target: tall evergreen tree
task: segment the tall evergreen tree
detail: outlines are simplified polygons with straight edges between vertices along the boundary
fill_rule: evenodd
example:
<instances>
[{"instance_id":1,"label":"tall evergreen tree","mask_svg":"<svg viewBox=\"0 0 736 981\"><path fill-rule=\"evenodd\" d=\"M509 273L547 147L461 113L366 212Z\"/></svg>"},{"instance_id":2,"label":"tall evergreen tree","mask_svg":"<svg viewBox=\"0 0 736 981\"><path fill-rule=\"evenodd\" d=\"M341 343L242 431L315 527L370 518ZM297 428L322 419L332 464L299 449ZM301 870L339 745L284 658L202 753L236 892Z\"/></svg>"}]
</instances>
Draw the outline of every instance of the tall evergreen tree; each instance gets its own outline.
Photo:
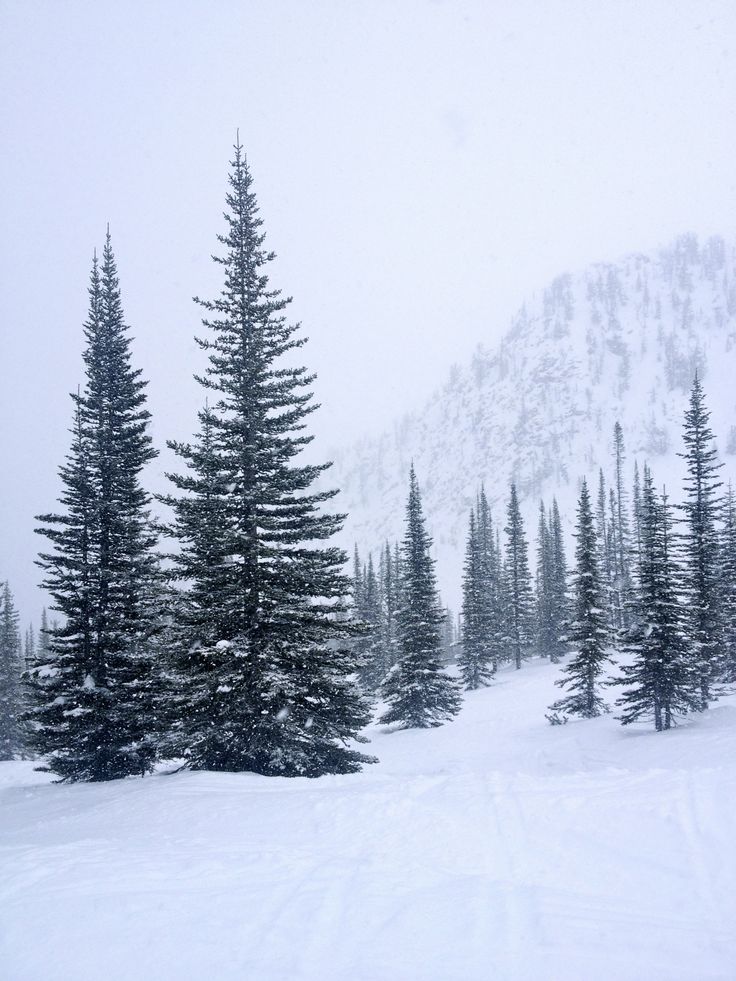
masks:
<instances>
[{"instance_id":1,"label":"tall evergreen tree","mask_svg":"<svg viewBox=\"0 0 736 981\"><path fill-rule=\"evenodd\" d=\"M382 620L382 606L378 580L376 576L372 557L371 553L363 570L360 597L359 617L365 628L365 633L359 638L357 647L360 657L358 672L363 687L369 692L375 691L386 673L383 643Z\"/></svg>"},{"instance_id":2,"label":"tall evergreen tree","mask_svg":"<svg viewBox=\"0 0 736 981\"><path fill-rule=\"evenodd\" d=\"M315 407L310 389L313 380L304 367L294 367L294 355L305 341L283 313L290 301L269 286L267 268L274 255L266 249L251 174L238 141L229 177L225 234L219 236L224 285L216 301L198 301L205 311L206 336L198 342L210 361L199 381L214 397L200 440L204 456L179 443L170 444L188 466L188 476L172 478L181 495L170 500L174 513L173 533L181 545L173 573L188 584L189 615L173 652L170 688L176 716L171 744L193 769L251 770L263 774L304 775L355 771L368 759L351 745L370 718L370 709L352 678L357 667L348 610L349 580L342 570L346 556L328 541L342 526L343 516L322 509L337 491L315 491L313 483L330 465L310 465L296 458L313 438L305 433L306 420ZM217 538L215 552L201 560L205 531L198 523L198 503L210 495Z\"/></svg>"},{"instance_id":3,"label":"tall evergreen tree","mask_svg":"<svg viewBox=\"0 0 736 981\"><path fill-rule=\"evenodd\" d=\"M703 390L696 374L685 416L683 437L686 452L679 454L686 462L685 499L680 507L684 529L680 537L684 577L684 589L689 615L688 630L699 677L700 707L703 711L718 694L719 681L724 674L721 593L722 574L720 562L720 546L718 524L722 506L718 473L722 466L718 461Z\"/></svg>"},{"instance_id":4,"label":"tall evergreen tree","mask_svg":"<svg viewBox=\"0 0 736 981\"><path fill-rule=\"evenodd\" d=\"M556 656L557 626L554 619L553 541L544 502L540 500L537 541L536 593L537 611L536 620L538 633L537 644L540 656L550 658Z\"/></svg>"},{"instance_id":5,"label":"tall evergreen tree","mask_svg":"<svg viewBox=\"0 0 736 981\"><path fill-rule=\"evenodd\" d=\"M46 658L49 652L50 632L50 626L46 607L44 607L41 614L41 618L37 641L36 650L37 655L44 659Z\"/></svg>"},{"instance_id":6,"label":"tall evergreen tree","mask_svg":"<svg viewBox=\"0 0 736 981\"><path fill-rule=\"evenodd\" d=\"M445 615L439 606L433 560L430 554L432 540L425 527L420 494L413 465L410 472L410 486L406 512L406 530L402 545L402 603L398 615L398 627L400 658L383 682L382 694L389 706L379 721L385 724L397 724L402 728L420 728L435 727L452 718L460 710L461 698L456 682L443 672L441 664L442 652L441 626Z\"/></svg>"},{"instance_id":7,"label":"tall evergreen tree","mask_svg":"<svg viewBox=\"0 0 736 981\"><path fill-rule=\"evenodd\" d=\"M5 581L0 588L0 760L10 760L19 754L22 748L21 709L21 641L19 627L19 616L9 584Z\"/></svg>"},{"instance_id":8,"label":"tall evergreen tree","mask_svg":"<svg viewBox=\"0 0 736 981\"><path fill-rule=\"evenodd\" d=\"M482 485L477 502L477 531L480 554L480 616L484 646L484 657L491 669L494 674L502 657L502 641L503 643L501 580L502 562L497 548L493 522L485 490Z\"/></svg>"},{"instance_id":9,"label":"tall evergreen tree","mask_svg":"<svg viewBox=\"0 0 736 981\"><path fill-rule=\"evenodd\" d=\"M35 662L36 652L36 637L32 622L27 628L25 633L23 653L23 658L24 670L30 670Z\"/></svg>"},{"instance_id":10,"label":"tall evergreen tree","mask_svg":"<svg viewBox=\"0 0 736 981\"><path fill-rule=\"evenodd\" d=\"M488 565L487 544L485 540L485 531L481 531L475 510L470 510L462 594L462 641L458 664L464 687L470 691L488 684L493 673L492 652L488 634L489 584L487 578Z\"/></svg>"},{"instance_id":11,"label":"tall evergreen tree","mask_svg":"<svg viewBox=\"0 0 736 981\"><path fill-rule=\"evenodd\" d=\"M630 560L631 539L624 474L625 450L623 430L618 420L614 427L613 444L614 450L615 498L615 518L612 529L613 539L612 545L614 569L614 584L618 617L617 628L621 629L628 624L628 612L630 605L632 585L631 581Z\"/></svg>"},{"instance_id":12,"label":"tall evergreen tree","mask_svg":"<svg viewBox=\"0 0 736 981\"><path fill-rule=\"evenodd\" d=\"M568 651L565 633L568 616L568 573L561 519L556 498L553 499L549 525L550 553L550 619L555 631L551 637L550 660L556 664Z\"/></svg>"},{"instance_id":13,"label":"tall evergreen tree","mask_svg":"<svg viewBox=\"0 0 736 981\"><path fill-rule=\"evenodd\" d=\"M397 613L399 608L398 593L398 573L389 543L386 542L381 553L381 562L379 568L379 584L381 595L382 618L381 623L383 664L383 678L398 660Z\"/></svg>"},{"instance_id":14,"label":"tall evergreen tree","mask_svg":"<svg viewBox=\"0 0 736 981\"><path fill-rule=\"evenodd\" d=\"M634 466L633 491L633 506L634 528L632 555L633 560L632 563L634 569L637 573L640 567L641 559L642 535L641 519L642 511L642 500L641 483L638 464L636 460Z\"/></svg>"},{"instance_id":15,"label":"tall evergreen tree","mask_svg":"<svg viewBox=\"0 0 736 981\"><path fill-rule=\"evenodd\" d=\"M721 569L722 579L721 590L723 637L724 681L730 685L736 684L736 498L730 483L724 503L721 551Z\"/></svg>"},{"instance_id":16,"label":"tall evergreen tree","mask_svg":"<svg viewBox=\"0 0 736 981\"><path fill-rule=\"evenodd\" d=\"M578 715L584 718L595 717L608 710L600 694L602 673L605 662L610 660L606 651L607 629L602 605L598 544L587 483L583 480L577 512L576 551L576 569L574 577L574 607L566 638L575 650L573 656L563 670L563 676L555 683L570 693L550 706L550 721L557 721L559 716Z\"/></svg>"},{"instance_id":17,"label":"tall evergreen tree","mask_svg":"<svg viewBox=\"0 0 736 981\"><path fill-rule=\"evenodd\" d=\"M659 499L654 489L651 474L645 467L641 509L641 567L638 572L638 589L633 605L631 625L624 630L622 648L633 656L632 662L621 667L622 677L616 681L626 688L617 701L622 710L621 722L627 724L643 719L652 720L657 731L671 728L677 716L697 708L698 702L695 692L694 673L683 622L684 618L677 591L677 573L671 549L671 523L666 495Z\"/></svg>"},{"instance_id":18,"label":"tall evergreen tree","mask_svg":"<svg viewBox=\"0 0 736 981\"><path fill-rule=\"evenodd\" d=\"M533 643L535 634L534 619L534 601L531 574L529 568L527 542L517 496L516 486L512 483L507 511L506 542L506 600L508 605L507 620L507 639L510 655L517 669L521 668L522 660L527 657Z\"/></svg>"},{"instance_id":19,"label":"tall evergreen tree","mask_svg":"<svg viewBox=\"0 0 736 981\"><path fill-rule=\"evenodd\" d=\"M54 598L54 608L64 616L62 624L41 633L44 639L29 677L30 710L27 722L32 745L46 760L46 768L67 780L99 781L149 772L155 756L154 674L152 634L157 626L157 566L148 509L150 500L140 481L142 469L155 455L148 432L149 414L145 407L145 381L131 363L130 340L123 313L117 269L108 230L101 267L93 260L84 356L86 383L83 392L73 396L75 417L70 454L61 469L63 513L41 515L39 532L48 538L54 550L40 554L39 563L45 573L44 586Z\"/></svg>"}]
</instances>

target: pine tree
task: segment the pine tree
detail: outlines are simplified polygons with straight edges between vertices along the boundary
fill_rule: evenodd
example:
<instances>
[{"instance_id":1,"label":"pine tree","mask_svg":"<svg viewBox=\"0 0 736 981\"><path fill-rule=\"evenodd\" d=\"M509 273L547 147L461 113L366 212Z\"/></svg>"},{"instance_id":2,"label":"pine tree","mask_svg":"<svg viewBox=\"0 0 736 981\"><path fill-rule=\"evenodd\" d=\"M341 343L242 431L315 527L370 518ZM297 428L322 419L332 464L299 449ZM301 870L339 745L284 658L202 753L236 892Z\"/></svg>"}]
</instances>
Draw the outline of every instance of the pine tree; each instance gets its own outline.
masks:
<instances>
[{"instance_id":1,"label":"pine tree","mask_svg":"<svg viewBox=\"0 0 736 981\"><path fill-rule=\"evenodd\" d=\"M643 492L641 502L641 566L638 572L638 590L632 605L633 623L623 631L622 649L633 656L632 663L621 666L622 676L616 682L626 688L616 703L622 710L620 718L624 725L643 719L652 720L657 731L671 728L677 716L697 708L698 701L694 692L694 673L684 627L684 619L677 591L677 573L671 549L671 523L666 495L658 499L649 470L645 467Z\"/></svg>"},{"instance_id":2,"label":"pine tree","mask_svg":"<svg viewBox=\"0 0 736 981\"><path fill-rule=\"evenodd\" d=\"M557 500L553 498L549 527L550 549L550 618L554 633L551 638L550 659L552 663L556 663L569 651L565 636L566 624L568 620L568 603L567 590L568 573L561 522Z\"/></svg>"},{"instance_id":3,"label":"pine tree","mask_svg":"<svg viewBox=\"0 0 736 981\"><path fill-rule=\"evenodd\" d=\"M41 515L39 532L48 538L54 549L38 557L45 574L44 584L64 618L62 625L41 632L44 639L29 677L30 710L27 720L31 744L46 760L46 768L66 780L99 781L148 772L154 763L156 734L153 632L157 629L158 575L148 509L150 498L139 483L142 469L155 455L148 432L149 414L145 407L145 383L131 364L130 341L123 314L117 270L108 232L100 271L95 257L91 274L89 316L84 328L86 384L83 393L73 396L75 411L71 450L61 470L63 513Z\"/></svg>"},{"instance_id":4,"label":"pine tree","mask_svg":"<svg viewBox=\"0 0 736 981\"><path fill-rule=\"evenodd\" d=\"M21 705L21 641L19 629L19 616L9 584L4 582L0 591L0 760L11 760L19 754L22 748Z\"/></svg>"},{"instance_id":5,"label":"pine tree","mask_svg":"<svg viewBox=\"0 0 736 981\"><path fill-rule=\"evenodd\" d=\"M461 650L457 660L464 687L470 691L488 684L493 673L493 667L488 633L487 610L488 605L487 558L478 523L475 510L470 510L463 583L462 620L463 625Z\"/></svg>"},{"instance_id":6,"label":"pine tree","mask_svg":"<svg viewBox=\"0 0 736 981\"><path fill-rule=\"evenodd\" d=\"M536 597L537 612L536 619L538 634L536 638L539 656L550 658L556 654L556 625L554 621L553 548L551 533L544 502L540 500L537 540Z\"/></svg>"},{"instance_id":7,"label":"pine tree","mask_svg":"<svg viewBox=\"0 0 736 981\"><path fill-rule=\"evenodd\" d=\"M507 512L506 541L506 597L508 605L507 630L507 637L510 653L517 669L521 668L522 660L526 657L533 643L535 633L534 620L534 602L526 538L515 486L512 482Z\"/></svg>"},{"instance_id":8,"label":"pine tree","mask_svg":"<svg viewBox=\"0 0 736 981\"><path fill-rule=\"evenodd\" d=\"M484 647L483 658L488 664L490 672L495 673L501 658L502 631L501 627L502 613L502 602L500 581L502 563L497 549L493 523L484 487L481 487L477 503L477 528L480 568L479 598L480 602L479 613Z\"/></svg>"},{"instance_id":9,"label":"pine tree","mask_svg":"<svg viewBox=\"0 0 736 981\"><path fill-rule=\"evenodd\" d=\"M632 562L634 569L638 571L641 562L642 532L641 522L642 504L641 484L638 464L635 460L634 468L633 493L634 538L632 552L633 562Z\"/></svg>"},{"instance_id":10,"label":"pine tree","mask_svg":"<svg viewBox=\"0 0 736 981\"><path fill-rule=\"evenodd\" d=\"M354 545L353 558L352 591L353 602L358 618L360 618L362 609L363 599L362 595L364 575L364 567L361 561L357 543Z\"/></svg>"},{"instance_id":11,"label":"pine tree","mask_svg":"<svg viewBox=\"0 0 736 981\"><path fill-rule=\"evenodd\" d=\"M382 550L379 571L379 585L381 593L382 616L381 621L383 665L383 678L388 672L398 660L397 615L399 606L398 597L398 573L389 543L387 541Z\"/></svg>"},{"instance_id":12,"label":"pine tree","mask_svg":"<svg viewBox=\"0 0 736 981\"><path fill-rule=\"evenodd\" d=\"M25 634L23 652L23 662L25 671L29 671L35 661L36 653L36 638L32 622L27 628Z\"/></svg>"},{"instance_id":13,"label":"pine tree","mask_svg":"<svg viewBox=\"0 0 736 981\"><path fill-rule=\"evenodd\" d=\"M730 484L729 485L724 504L721 552L721 570L722 580L721 589L723 636L724 681L730 685L736 684L736 497Z\"/></svg>"},{"instance_id":14,"label":"pine tree","mask_svg":"<svg viewBox=\"0 0 736 981\"><path fill-rule=\"evenodd\" d=\"M625 447L622 427L617 420L614 427L615 495L615 521L612 528L613 533L614 583L617 599L618 620L617 627L622 628L628 624L628 611L630 604L632 587L630 565L631 539L624 477Z\"/></svg>"},{"instance_id":15,"label":"pine tree","mask_svg":"<svg viewBox=\"0 0 736 981\"><path fill-rule=\"evenodd\" d=\"M456 682L444 673L441 666L441 627L444 617L438 603L434 565L430 552L432 541L425 527L419 488L413 466L410 472L410 487L406 513L406 530L402 548L402 605L398 612L399 660L383 682L382 694L389 706L379 721L385 724L398 724L400 728L420 728L435 727L452 718L460 710L461 700Z\"/></svg>"},{"instance_id":16,"label":"pine tree","mask_svg":"<svg viewBox=\"0 0 736 981\"><path fill-rule=\"evenodd\" d=\"M371 553L363 572L363 579L360 595L360 606L359 613L360 619L365 626L365 632L359 639L357 647L360 657L358 672L362 685L367 692L374 692L385 675L382 629L381 620L382 616L380 591Z\"/></svg>"},{"instance_id":17,"label":"pine tree","mask_svg":"<svg viewBox=\"0 0 736 981\"><path fill-rule=\"evenodd\" d=\"M570 693L550 706L550 721L558 721L560 716L578 715L584 718L593 718L608 710L600 694L603 665L610 659L606 651L607 631L605 617L601 604L602 598L598 545L587 482L583 480L577 512L576 551L576 569L574 579L574 607L566 638L575 650L572 658L563 670L563 676L555 683Z\"/></svg>"},{"instance_id":18,"label":"pine tree","mask_svg":"<svg viewBox=\"0 0 736 981\"><path fill-rule=\"evenodd\" d=\"M248 165L238 141L229 177L225 234L218 237L224 254L215 260L224 270L224 284L218 300L198 302L205 311L206 336L198 341L210 361L199 381L214 396L195 451L186 445L170 444L188 466L188 475L171 478L181 494L169 500L174 512L172 531L181 548L174 560L174 575L189 584L183 601L188 613L172 656L169 688L174 717L170 744L191 768L309 776L358 770L367 758L350 745L370 718L370 708L355 685L356 658L349 619L349 579L342 571L346 558L341 549L326 543L342 526L343 516L322 510L337 491L315 491L312 484L330 465L309 465L296 458L314 437L305 433L307 416L315 409L310 388L313 380L304 367L294 367L294 355L306 341L283 313L290 301L269 286L267 268L274 255L267 251ZM209 501L216 544L206 555L207 529L199 522L200 502Z\"/></svg>"},{"instance_id":19,"label":"pine tree","mask_svg":"<svg viewBox=\"0 0 736 981\"><path fill-rule=\"evenodd\" d=\"M719 469L723 466L718 461L701 382L696 374L685 416L683 439L686 452L679 454L686 461L685 500L680 506L684 530L680 536L684 579L684 592L689 613L688 630L699 678L700 708L705 710L718 693L718 684L724 673L723 654L723 628L721 602L720 540L717 523L721 512Z\"/></svg>"},{"instance_id":20,"label":"pine tree","mask_svg":"<svg viewBox=\"0 0 736 981\"><path fill-rule=\"evenodd\" d=\"M50 633L50 627L48 619L48 614L45 606L42 610L36 650L37 655L45 659L49 653Z\"/></svg>"}]
</instances>

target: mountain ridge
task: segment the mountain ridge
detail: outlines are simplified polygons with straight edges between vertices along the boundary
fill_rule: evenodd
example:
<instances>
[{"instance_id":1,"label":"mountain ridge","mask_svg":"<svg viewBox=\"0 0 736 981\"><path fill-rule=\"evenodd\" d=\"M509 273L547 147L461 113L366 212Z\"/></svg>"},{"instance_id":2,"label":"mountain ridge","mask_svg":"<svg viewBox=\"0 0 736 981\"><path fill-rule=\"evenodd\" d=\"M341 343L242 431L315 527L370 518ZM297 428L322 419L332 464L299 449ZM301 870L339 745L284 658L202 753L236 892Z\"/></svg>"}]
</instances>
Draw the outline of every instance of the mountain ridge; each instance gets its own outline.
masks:
<instances>
[{"instance_id":1,"label":"mountain ridge","mask_svg":"<svg viewBox=\"0 0 736 981\"><path fill-rule=\"evenodd\" d=\"M536 527L529 526L541 498L558 497L569 530L580 477L597 478L599 466L610 472L612 429L617 420L623 425L629 468L649 460L656 479L679 482L679 445L682 416L695 370L702 376L722 457L732 462L736 451L736 393L728 388L736 373L736 237L712 236L702 242L692 233L685 233L666 246L649 253L634 252L615 262L596 262L575 273L563 273L523 302L498 344L491 350L479 345L468 364L452 366L445 382L431 394L420 409L403 415L389 432L361 439L335 453L327 481L341 488L340 507L349 513L340 542L365 552L401 535L409 465L413 460L421 486L429 528L434 536L441 589L453 604L457 603L468 512L480 485L484 483L498 528L504 525L504 505L510 480L516 481L531 541Z\"/></svg>"}]
</instances>

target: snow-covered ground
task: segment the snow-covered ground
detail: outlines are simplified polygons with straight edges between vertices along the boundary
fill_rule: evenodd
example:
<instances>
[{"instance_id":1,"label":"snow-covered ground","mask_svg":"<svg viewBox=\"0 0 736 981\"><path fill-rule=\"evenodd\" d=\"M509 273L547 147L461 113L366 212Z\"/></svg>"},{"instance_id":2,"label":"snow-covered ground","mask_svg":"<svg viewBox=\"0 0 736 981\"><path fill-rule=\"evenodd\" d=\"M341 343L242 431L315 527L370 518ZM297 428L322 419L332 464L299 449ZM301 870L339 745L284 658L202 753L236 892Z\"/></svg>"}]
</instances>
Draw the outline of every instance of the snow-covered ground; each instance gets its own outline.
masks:
<instances>
[{"instance_id":1,"label":"snow-covered ground","mask_svg":"<svg viewBox=\"0 0 736 981\"><path fill-rule=\"evenodd\" d=\"M533 662L520 672L503 671L491 689L469 695L460 718L439 730L373 734L372 749L381 761L360 775L319 779L270 779L249 775L180 772L102 785L51 786L26 763L0 764L2 861L0 898L0 974L8 981L230 981L488 981L492 979L699 981L736 978L736 697L670 733L622 729L611 717L550 728L544 718L557 668Z\"/></svg>"}]
</instances>

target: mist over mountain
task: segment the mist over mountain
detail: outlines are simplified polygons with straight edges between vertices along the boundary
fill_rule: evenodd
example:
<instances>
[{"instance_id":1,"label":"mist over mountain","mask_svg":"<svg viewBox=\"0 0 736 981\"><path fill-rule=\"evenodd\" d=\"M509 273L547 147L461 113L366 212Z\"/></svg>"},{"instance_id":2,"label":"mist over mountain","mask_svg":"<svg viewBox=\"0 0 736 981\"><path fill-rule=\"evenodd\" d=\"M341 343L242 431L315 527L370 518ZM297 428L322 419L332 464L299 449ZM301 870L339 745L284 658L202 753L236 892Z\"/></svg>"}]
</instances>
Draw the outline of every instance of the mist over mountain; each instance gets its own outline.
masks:
<instances>
[{"instance_id":1,"label":"mist over mountain","mask_svg":"<svg viewBox=\"0 0 736 981\"><path fill-rule=\"evenodd\" d=\"M336 451L328 482L341 488L340 507L349 512L342 543L367 551L401 535L409 465L414 460L435 545L441 590L450 603L457 603L468 513L483 482L498 526L503 528L509 481L515 480L526 517L528 538L533 541L538 500L557 496L569 528L573 520L575 495L582 476L597 480L599 467L610 474L612 429L618 419L625 433L628 471L648 460L659 484L666 481L676 500L679 492L682 417L695 370L703 380L722 458L733 461L736 447L736 238L714 237L701 241L693 234L685 234L652 254L633 253L616 262L596 263L575 274L564 273L525 299L500 343L491 350L480 344L468 364L452 366L445 382L418 411L397 420L392 430ZM422 378L406 378L407 386L420 388Z\"/></svg>"}]
</instances>

